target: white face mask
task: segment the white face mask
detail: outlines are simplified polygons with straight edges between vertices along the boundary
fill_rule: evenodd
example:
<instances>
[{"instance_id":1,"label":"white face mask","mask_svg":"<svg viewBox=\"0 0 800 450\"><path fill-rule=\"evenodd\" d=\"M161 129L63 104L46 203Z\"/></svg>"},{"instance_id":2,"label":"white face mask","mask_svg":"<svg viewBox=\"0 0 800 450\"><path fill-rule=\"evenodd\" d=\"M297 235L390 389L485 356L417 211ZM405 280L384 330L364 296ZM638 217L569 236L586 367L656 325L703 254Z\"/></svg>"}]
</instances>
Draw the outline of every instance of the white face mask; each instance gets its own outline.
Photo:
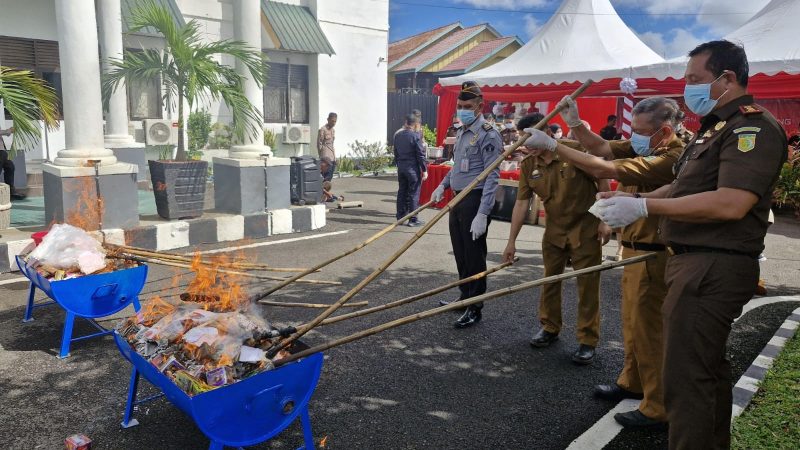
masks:
<instances>
[{"instance_id":1,"label":"white face mask","mask_svg":"<svg viewBox=\"0 0 800 450\"><path fill-rule=\"evenodd\" d=\"M452 126L457 129L461 127L462 125L463 124L459 122L457 123L453 123Z\"/></svg>"},{"instance_id":2,"label":"white face mask","mask_svg":"<svg viewBox=\"0 0 800 450\"><path fill-rule=\"evenodd\" d=\"M553 138L558 139L562 138L563 134L563 132L561 131L557 131L553 134Z\"/></svg>"}]
</instances>

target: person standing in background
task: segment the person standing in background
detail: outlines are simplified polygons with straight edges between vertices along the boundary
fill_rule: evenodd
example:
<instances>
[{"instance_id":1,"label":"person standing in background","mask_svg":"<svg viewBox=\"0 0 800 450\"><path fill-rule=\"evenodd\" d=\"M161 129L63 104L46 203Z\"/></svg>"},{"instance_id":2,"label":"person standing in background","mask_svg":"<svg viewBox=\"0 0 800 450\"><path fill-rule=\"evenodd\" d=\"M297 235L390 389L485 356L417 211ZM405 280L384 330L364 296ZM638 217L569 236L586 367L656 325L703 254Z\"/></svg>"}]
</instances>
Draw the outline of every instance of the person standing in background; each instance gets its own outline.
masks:
<instances>
[{"instance_id":1,"label":"person standing in background","mask_svg":"<svg viewBox=\"0 0 800 450\"><path fill-rule=\"evenodd\" d=\"M607 118L607 123L605 127L601 128L599 135L605 140L608 141L616 139L618 134L616 129L617 117L616 115L609 115Z\"/></svg>"},{"instance_id":2,"label":"person standing in background","mask_svg":"<svg viewBox=\"0 0 800 450\"><path fill-rule=\"evenodd\" d=\"M18 200L24 199L26 195L17 192L14 186L15 170L15 165L11 158L4 141L3 136L11 136L14 132L14 127L9 128L4 130L0 128L0 167L2 167L4 183L9 186L11 199Z\"/></svg>"},{"instance_id":3,"label":"person standing in background","mask_svg":"<svg viewBox=\"0 0 800 450\"><path fill-rule=\"evenodd\" d=\"M455 137L458 131L463 125L460 119L456 114L452 118L452 123L450 127L448 127L445 138ZM442 156L444 160L450 160L453 156L454 144L445 144L443 154Z\"/></svg>"},{"instance_id":4,"label":"person standing in background","mask_svg":"<svg viewBox=\"0 0 800 450\"><path fill-rule=\"evenodd\" d=\"M396 218L400 219L418 208L419 193L422 181L428 178L425 151L418 134L413 130L418 123L418 117L410 113L406 118L404 126L399 132L395 133L393 140L393 148L398 170L398 189L396 203ZM423 224L415 215L406 223L410 227L417 227Z\"/></svg>"},{"instance_id":5,"label":"person standing in background","mask_svg":"<svg viewBox=\"0 0 800 450\"><path fill-rule=\"evenodd\" d=\"M329 163L327 172L322 174L324 181L331 181L336 168L336 161L334 145L335 137L335 130L334 128L337 122L338 116L335 112L331 112L328 116L326 124L318 130L317 148L320 159L327 158L330 163Z\"/></svg>"}]
</instances>

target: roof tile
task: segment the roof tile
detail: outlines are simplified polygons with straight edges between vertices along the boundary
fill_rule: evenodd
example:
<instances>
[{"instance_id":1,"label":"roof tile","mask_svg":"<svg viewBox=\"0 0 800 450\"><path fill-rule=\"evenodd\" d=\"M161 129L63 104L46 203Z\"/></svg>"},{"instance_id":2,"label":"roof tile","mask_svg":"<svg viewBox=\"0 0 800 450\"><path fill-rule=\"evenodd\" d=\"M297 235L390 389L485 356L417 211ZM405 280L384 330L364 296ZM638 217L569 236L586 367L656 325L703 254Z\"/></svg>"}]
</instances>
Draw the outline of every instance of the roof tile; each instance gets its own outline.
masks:
<instances>
[{"instance_id":1,"label":"roof tile","mask_svg":"<svg viewBox=\"0 0 800 450\"><path fill-rule=\"evenodd\" d=\"M417 70L421 69L431 61L438 57L449 49L456 46L480 29L486 27L485 23L459 30L449 35L435 44L410 58L399 66L392 69L391 72L410 70Z\"/></svg>"},{"instance_id":2,"label":"roof tile","mask_svg":"<svg viewBox=\"0 0 800 450\"><path fill-rule=\"evenodd\" d=\"M453 61L442 69L441 72L456 71L463 71L468 69L475 64L479 62L488 55L514 41L515 37L504 37L502 38L483 42Z\"/></svg>"}]
</instances>

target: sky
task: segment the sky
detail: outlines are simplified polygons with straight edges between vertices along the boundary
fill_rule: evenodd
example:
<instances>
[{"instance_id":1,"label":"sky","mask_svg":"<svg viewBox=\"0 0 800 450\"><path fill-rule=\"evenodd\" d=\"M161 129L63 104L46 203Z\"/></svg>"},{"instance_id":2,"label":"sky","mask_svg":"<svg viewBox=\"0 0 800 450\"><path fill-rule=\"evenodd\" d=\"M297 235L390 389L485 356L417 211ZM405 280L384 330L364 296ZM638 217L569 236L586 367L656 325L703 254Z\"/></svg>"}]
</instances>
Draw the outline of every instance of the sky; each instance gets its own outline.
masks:
<instances>
[{"instance_id":1,"label":"sky","mask_svg":"<svg viewBox=\"0 0 800 450\"><path fill-rule=\"evenodd\" d=\"M685 54L699 43L721 37L740 26L770 1L768 0L610 0L622 20L639 36L641 40L661 56L668 58ZM390 42L458 21L467 26L487 22L504 35L515 35L525 42L529 41L556 11L562 0L390 0Z\"/></svg>"}]
</instances>

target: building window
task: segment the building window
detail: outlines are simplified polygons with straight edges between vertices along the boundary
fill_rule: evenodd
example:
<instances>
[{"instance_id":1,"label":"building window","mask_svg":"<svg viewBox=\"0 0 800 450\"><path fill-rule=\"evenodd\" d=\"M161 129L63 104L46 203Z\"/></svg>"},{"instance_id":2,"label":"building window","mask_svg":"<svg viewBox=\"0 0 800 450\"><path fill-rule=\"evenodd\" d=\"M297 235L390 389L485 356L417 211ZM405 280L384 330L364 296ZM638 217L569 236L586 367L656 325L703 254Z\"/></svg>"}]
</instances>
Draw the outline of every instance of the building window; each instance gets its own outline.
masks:
<instances>
[{"instance_id":1,"label":"building window","mask_svg":"<svg viewBox=\"0 0 800 450\"><path fill-rule=\"evenodd\" d=\"M264 121L270 123L309 123L309 95L308 66L290 64L270 63L266 82L264 88Z\"/></svg>"},{"instance_id":2,"label":"building window","mask_svg":"<svg viewBox=\"0 0 800 450\"><path fill-rule=\"evenodd\" d=\"M59 102L59 113L63 112L61 105L62 98L61 78L59 64L58 45L57 41L50 41L0 36L0 64L7 67L24 70L30 70L37 76L43 79L53 87L56 92ZM6 111L6 118L10 120L10 116Z\"/></svg>"},{"instance_id":3,"label":"building window","mask_svg":"<svg viewBox=\"0 0 800 450\"><path fill-rule=\"evenodd\" d=\"M128 110L129 120L136 121L146 119L158 119L162 118L161 85L159 77L155 77L147 82L126 81ZM142 50L134 49L126 49L127 52L136 52Z\"/></svg>"}]
</instances>

